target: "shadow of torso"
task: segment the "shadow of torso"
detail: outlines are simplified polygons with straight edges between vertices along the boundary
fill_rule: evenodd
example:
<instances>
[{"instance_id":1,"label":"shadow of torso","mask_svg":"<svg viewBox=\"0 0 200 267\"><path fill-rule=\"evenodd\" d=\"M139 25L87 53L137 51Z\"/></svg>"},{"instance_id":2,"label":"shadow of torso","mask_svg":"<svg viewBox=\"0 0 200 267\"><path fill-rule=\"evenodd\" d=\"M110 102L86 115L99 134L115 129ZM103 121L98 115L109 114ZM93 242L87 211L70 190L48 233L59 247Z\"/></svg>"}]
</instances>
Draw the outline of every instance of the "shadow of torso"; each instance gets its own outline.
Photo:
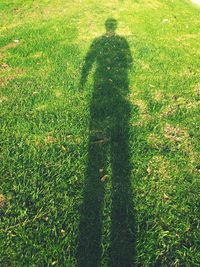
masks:
<instances>
[{"instance_id":1,"label":"shadow of torso","mask_svg":"<svg viewBox=\"0 0 200 267\"><path fill-rule=\"evenodd\" d=\"M91 118L91 123L99 120L99 124L106 120L110 121L106 124L111 126L111 125L120 114L128 113L128 104L126 100L126 97L128 93L128 71L130 68L132 63L132 59L129 47L127 42L125 38L118 35L108 36L104 35L94 40L86 57L86 66L88 63L88 68L95 60L96 66L94 76L94 86L92 96L91 106L90 110ZM122 107L126 108L126 110L122 110ZM104 127L106 125L101 125Z\"/></svg>"}]
</instances>

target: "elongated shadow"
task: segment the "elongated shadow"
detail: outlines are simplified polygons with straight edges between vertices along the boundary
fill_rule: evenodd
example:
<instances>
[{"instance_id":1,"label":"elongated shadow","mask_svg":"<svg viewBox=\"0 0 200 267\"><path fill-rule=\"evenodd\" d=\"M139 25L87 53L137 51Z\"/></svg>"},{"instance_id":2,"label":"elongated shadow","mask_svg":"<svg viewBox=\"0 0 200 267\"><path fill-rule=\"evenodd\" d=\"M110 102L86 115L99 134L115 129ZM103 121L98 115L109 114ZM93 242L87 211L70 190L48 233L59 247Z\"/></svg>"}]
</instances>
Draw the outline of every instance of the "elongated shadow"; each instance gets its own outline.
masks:
<instances>
[{"instance_id":1,"label":"elongated shadow","mask_svg":"<svg viewBox=\"0 0 200 267\"><path fill-rule=\"evenodd\" d=\"M94 85L90 109L90 132L88 150L88 160L86 169L84 195L80 218L79 233L79 239L77 253L77 262L79 267L90 266L96 267L101 265L101 260L102 214L104 198L104 180L107 180L106 173L108 164L111 164L112 172L112 204L111 219L110 240L109 257L108 266L117 267L133 266L134 258L134 215L132 202L133 198L130 180L129 139L129 128L130 106L127 97L129 88L128 77L128 72L132 64L132 58L128 43L125 38L115 34L117 25L117 21L113 19L108 19L105 24L106 28L106 34L94 40L86 56L81 78L81 86L84 87L88 75L95 61L96 67L94 75ZM110 163L107 159L110 152Z\"/></svg>"}]
</instances>

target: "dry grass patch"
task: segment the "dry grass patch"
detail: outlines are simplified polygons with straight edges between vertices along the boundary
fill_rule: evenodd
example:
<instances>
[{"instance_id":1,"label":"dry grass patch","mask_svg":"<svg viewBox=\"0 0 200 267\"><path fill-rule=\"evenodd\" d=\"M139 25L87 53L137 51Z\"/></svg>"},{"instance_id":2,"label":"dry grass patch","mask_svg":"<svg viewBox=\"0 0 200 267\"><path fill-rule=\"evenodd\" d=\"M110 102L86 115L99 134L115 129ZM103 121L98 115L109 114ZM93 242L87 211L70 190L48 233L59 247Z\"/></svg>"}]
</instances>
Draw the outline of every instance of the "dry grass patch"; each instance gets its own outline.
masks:
<instances>
[{"instance_id":1,"label":"dry grass patch","mask_svg":"<svg viewBox=\"0 0 200 267\"><path fill-rule=\"evenodd\" d=\"M62 92L58 89L55 89L54 92L54 94L56 98L60 98L62 96Z\"/></svg>"},{"instance_id":2,"label":"dry grass patch","mask_svg":"<svg viewBox=\"0 0 200 267\"><path fill-rule=\"evenodd\" d=\"M200 34L198 33L196 33L194 34L190 33L190 34L179 35L181 36L175 38L176 40L181 42L184 41L192 39L197 40L199 40L200 38Z\"/></svg>"},{"instance_id":3,"label":"dry grass patch","mask_svg":"<svg viewBox=\"0 0 200 267\"><path fill-rule=\"evenodd\" d=\"M147 112L147 105L145 101L141 99L132 99L131 97L131 103L137 106L138 107L141 114L146 114Z\"/></svg>"},{"instance_id":4,"label":"dry grass patch","mask_svg":"<svg viewBox=\"0 0 200 267\"><path fill-rule=\"evenodd\" d=\"M4 195L2 194L0 194L0 208L3 208L6 202L6 199Z\"/></svg>"},{"instance_id":5,"label":"dry grass patch","mask_svg":"<svg viewBox=\"0 0 200 267\"><path fill-rule=\"evenodd\" d=\"M181 97L177 95L172 95L171 98L171 103L163 108L160 114L160 117L167 117L175 115L176 112L181 109L183 110L184 109L188 111L193 111L199 108L200 99L187 99L183 97ZM198 97L199 95L198 88L197 86L197 91L195 88L194 97Z\"/></svg>"},{"instance_id":6,"label":"dry grass patch","mask_svg":"<svg viewBox=\"0 0 200 267\"><path fill-rule=\"evenodd\" d=\"M166 146L165 145L165 144L162 137L158 134L152 133L151 132L147 138L147 141L149 145L153 148L160 149Z\"/></svg>"},{"instance_id":7,"label":"dry grass patch","mask_svg":"<svg viewBox=\"0 0 200 267\"><path fill-rule=\"evenodd\" d=\"M4 96L0 96L0 103L7 101L8 101L8 97Z\"/></svg>"},{"instance_id":8,"label":"dry grass patch","mask_svg":"<svg viewBox=\"0 0 200 267\"><path fill-rule=\"evenodd\" d=\"M143 70L145 70L150 69L150 65L142 60L139 60L138 63Z\"/></svg>"},{"instance_id":9,"label":"dry grass patch","mask_svg":"<svg viewBox=\"0 0 200 267\"><path fill-rule=\"evenodd\" d=\"M149 162L147 167L147 171L148 175L150 175L152 179L154 179L156 181L168 179L170 178L170 172L171 168L170 164L164 157L159 155L160 156L153 156L151 160Z\"/></svg>"},{"instance_id":10,"label":"dry grass patch","mask_svg":"<svg viewBox=\"0 0 200 267\"><path fill-rule=\"evenodd\" d=\"M0 81L1 85L5 86L8 82L17 78L18 78L22 77L26 75L26 73L25 69L19 68L17 67L13 68L6 64L8 66L1 68L0 76L1 74ZM4 62L3 64L5 64Z\"/></svg>"},{"instance_id":11,"label":"dry grass patch","mask_svg":"<svg viewBox=\"0 0 200 267\"><path fill-rule=\"evenodd\" d=\"M36 108L37 111L45 111L47 108L47 104L40 104L42 105L38 105Z\"/></svg>"},{"instance_id":12,"label":"dry grass patch","mask_svg":"<svg viewBox=\"0 0 200 267\"><path fill-rule=\"evenodd\" d=\"M189 136L189 135L185 129L182 129L176 126L176 127L169 124L167 124L164 128L164 133L165 139L166 137L169 141L176 142L182 142L186 140L188 140Z\"/></svg>"},{"instance_id":13,"label":"dry grass patch","mask_svg":"<svg viewBox=\"0 0 200 267\"><path fill-rule=\"evenodd\" d=\"M55 143L59 140L50 134L46 136L44 140L45 144L48 144Z\"/></svg>"},{"instance_id":14,"label":"dry grass patch","mask_svg":"<svg viewBox=\"0 0 200 267\"><path fill-rule=\"evenodd\" d=\"M0 48L0 51L1 53L4 52L9 49L14 48L18 45L19 45L19 42L14 42L14 41L10 43L9 43L6 45Z\"/></svg>"},{"instance_id":15,"label":"dry grass patch","mask_svg":"<svg viewBox=\"0 0 200 267\"><path fill-rule=\"evenodd\" d=\"M155 101L160 102L164 99L164 97L163 93L159 91L156 91L152 93L152 96Z\"/></svg>"},{"instance_id":16,"label":"dry grass patch","mask_svg":"<svg viewBox=\"0 0 200 267\"><path fill-rule=\"evenodd\" d=\"M186 129L178 127L179 126L173 126L169 124L168 124L164 127L163 132L163 134L166 139L171 143L171 149L174 150L180 150L188 155L191 166L193 168L195 163L196 163L197 156L193 146L193 143L191 138Z\"/></svg>"}]
</instances>

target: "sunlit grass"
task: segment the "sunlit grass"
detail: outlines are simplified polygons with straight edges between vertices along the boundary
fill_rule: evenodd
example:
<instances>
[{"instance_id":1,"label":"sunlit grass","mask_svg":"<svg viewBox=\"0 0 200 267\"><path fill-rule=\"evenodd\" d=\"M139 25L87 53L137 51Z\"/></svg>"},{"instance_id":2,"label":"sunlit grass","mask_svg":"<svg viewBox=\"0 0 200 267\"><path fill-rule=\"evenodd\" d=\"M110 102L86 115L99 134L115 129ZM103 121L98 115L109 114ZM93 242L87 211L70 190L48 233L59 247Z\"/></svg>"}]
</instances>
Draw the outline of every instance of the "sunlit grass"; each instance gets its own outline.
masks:
<instances>
[{"instance_id":1,"label":"sunlit grass","mask_svg":"<svg viewBox=\"0 0 200 267\"><path fill-rule=\"evenodd\" d=\"M200 131L199 126L199 105L200 95L199 72L199 8L186 1L178 0L170 1L166 0L154 1L139 0L131 1L45 1L4 1L0 2L2 27L1 32L1 80L2 88L0 94L1 117L0 212L0 241L0 266L76 266L76 254L81 206L85 181L85 169L87 162L90 114L89 108L93 86L92 72L84 89L80 91L79 84L84 58L93 39L104 33L104 22L109 17L114 17L119 21L118 33L126 38L132 52L134 64L129 76L130 80L128 98L132 107L132 115L129 121L131 160L133 166L131 180L135 213L136 245L135 266L199 266L198 238L199 224L198 194L199 182L198 178L200 169L199 148ZM107 266L109 255L111 215L111 197L112 183L108 169L108 176L105 180L105 195L103 215L102 253L102 266Z\"/></svg>"}]
</instances>

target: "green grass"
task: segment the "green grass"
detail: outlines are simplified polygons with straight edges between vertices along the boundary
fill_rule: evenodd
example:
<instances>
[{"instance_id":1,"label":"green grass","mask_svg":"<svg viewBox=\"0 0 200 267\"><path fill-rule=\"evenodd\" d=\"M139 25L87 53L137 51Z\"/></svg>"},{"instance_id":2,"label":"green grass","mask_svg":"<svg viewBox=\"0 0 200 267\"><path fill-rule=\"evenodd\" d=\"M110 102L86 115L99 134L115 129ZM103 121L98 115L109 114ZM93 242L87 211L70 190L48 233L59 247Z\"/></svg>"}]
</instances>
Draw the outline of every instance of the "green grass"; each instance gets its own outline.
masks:
<instances>
[{"instance_id":1,"label":"green grass","mask_svg":"<svg viewBox=\"0 0 200 267\"><path fill-rule=\"evenodd\" d=\"M87 1L9 0L2 0L0 4L1 12L1 80L2 88L0 94L1 115L0 196L0 266L70 266L80 266L80 238L85 242L99 243L99 256L101 260L101 266L113 266L112 260L116 261L122 247L120 240L121 234L116 225L119 220L117 209L121 196L125 199L121 206L127 209L127 215L133 209L134 239L132 246L135 266L200 266L199 245L199 194L200 149L199 106L200 94L199 71L199 43L200 9L188 0L167 0ZM96 184L86 177L91 165L91 155L97 155L94 165L98 166L98 154L91 150L91 117L90 110L93 99L93 68L83 89L79 86L85 57L93 40L105 32L104 26L105 20L113 16L118 22L117 33L127 39L133 58L133 66L129 73L129 91L125 98L130 111L127 123L129 134L117 142L120 146L124 145L129 152L123 152L113 148L115 169L110 163L112 159L108 155L105 181L99 180ZM113 170L123 173L119 163L124 153L130 156L123 166L129 165L129 179L116 180L112 175ZM122 266L133 266L130 262L130 247L123 250L127 257ZM96 232L101 227L102 233L95 241L87 234ZM87 206L88 189L95 199L91 206ZM120 113L125 102L118 102L119 119L126 119ZM108 148L100 143L98 151L108 153ZM105 121L99 127L103 131L109 128ZM92 248L85 247L85 256L89 255ZM131 222L126 222L124 231L127 232ZM97 255L91 253L91 261L95 262ZM109 104L106 99L102 104L105 109ZM119 187L117 193L113 188L117 183ZM100 213L96 218L91 212ZM114 241L115 232L119 245ZM101 223L97 222L94 218L100 219ZM84 204L86 211L83 215Z\"/></svg>"}]
</instances>

